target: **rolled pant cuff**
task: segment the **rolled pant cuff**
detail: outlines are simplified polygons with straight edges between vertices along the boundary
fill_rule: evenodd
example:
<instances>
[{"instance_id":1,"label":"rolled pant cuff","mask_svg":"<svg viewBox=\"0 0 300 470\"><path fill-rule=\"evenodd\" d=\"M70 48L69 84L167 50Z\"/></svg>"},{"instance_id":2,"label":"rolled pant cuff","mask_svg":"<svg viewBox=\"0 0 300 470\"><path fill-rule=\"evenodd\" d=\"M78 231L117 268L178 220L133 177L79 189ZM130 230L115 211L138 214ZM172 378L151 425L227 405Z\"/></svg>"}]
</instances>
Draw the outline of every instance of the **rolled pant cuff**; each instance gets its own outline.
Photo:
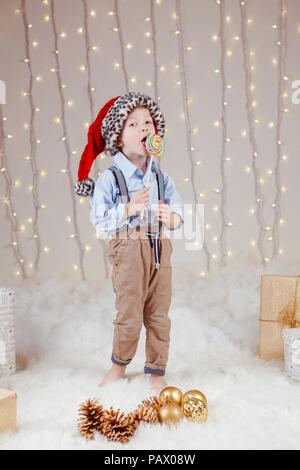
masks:
<instances>
[{"instance_id":1,"label":"rolled pant cuff","mask_svg":"<svg viewBox=\"0 0 300 470\"><path fill-rule=\"evenodd\" d=\"M130 360L126 362L121 362L115 359L112 353L111 360L112 362L117 365L124 366L128 365L131 361Z\"/></svg>"},{"instance_id":2,"label":"rolled pant cuff","mask_svg":"<svg viewBox=\"0 0 300 470\"><path fill-rule=\"evenodd\" d=\"M153 374L163 376L165 375L165 370L157 369L153 369L149 367L145 366L144 369L144 373L147 374Z\"/></svg>"}]
</instances>

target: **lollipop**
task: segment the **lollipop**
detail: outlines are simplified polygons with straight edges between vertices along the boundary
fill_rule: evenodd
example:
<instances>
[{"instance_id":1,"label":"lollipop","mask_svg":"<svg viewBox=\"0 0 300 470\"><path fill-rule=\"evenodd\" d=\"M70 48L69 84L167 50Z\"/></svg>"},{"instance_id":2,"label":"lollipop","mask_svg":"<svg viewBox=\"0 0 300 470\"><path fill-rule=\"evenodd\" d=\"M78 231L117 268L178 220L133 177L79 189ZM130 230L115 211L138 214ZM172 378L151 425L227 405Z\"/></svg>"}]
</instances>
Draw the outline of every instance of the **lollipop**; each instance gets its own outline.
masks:
<instances>
[{"instance_id":1,"label":"lollipop","mask_svg":"<svg viewBox=\"0 0 300 470\"><path fill-rule=\"evenodd\" d=\"M165 143L163 138L158 135L154 133L150 133L147 137L146 142L146 147L148 151L148 153L152 156L160 156L164 153L165 149Z\"/></svg>"},{"instance_id":2,"label":"lollipop","mask_svg":"<svg viewBox=\"0 0 300 470\"><path fill-rule=\"evenodd\" d=\"M146 148L148 152L151 156L148 174L146 187L148 187L149 183L150 174L152 165L153 156L162 156L165 150L165 143L163 138L158 135L154 133L150 133L147 137L146 142ZM141 218L143 218L144 210L143 208L141 215Z\"/></svg>"}]
</instances>

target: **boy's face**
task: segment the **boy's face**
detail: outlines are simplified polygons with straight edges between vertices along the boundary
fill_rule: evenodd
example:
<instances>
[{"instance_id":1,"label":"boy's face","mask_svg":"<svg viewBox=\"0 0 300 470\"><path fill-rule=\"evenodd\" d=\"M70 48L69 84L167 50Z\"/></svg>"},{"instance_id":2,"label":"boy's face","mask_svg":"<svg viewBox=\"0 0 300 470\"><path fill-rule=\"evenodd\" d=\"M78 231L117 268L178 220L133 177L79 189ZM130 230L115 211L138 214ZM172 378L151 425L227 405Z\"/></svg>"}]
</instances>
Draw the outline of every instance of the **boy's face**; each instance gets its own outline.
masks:
<instances>
[{"instance_id":1,"label":"boy's face","mask_svg":"<svg viewBox=\"0 0 300 470\"><path fill-rule=\"evenodd\" d=\"M152 118L148 109L144 107L136 108L131 112L127 118L122 131L121 135L117 144L121 149L122 153L129 158L144 157L148 155L145 144L144 138L150 133L155 131L154 124Z\"/></svg>"}]
</instances>

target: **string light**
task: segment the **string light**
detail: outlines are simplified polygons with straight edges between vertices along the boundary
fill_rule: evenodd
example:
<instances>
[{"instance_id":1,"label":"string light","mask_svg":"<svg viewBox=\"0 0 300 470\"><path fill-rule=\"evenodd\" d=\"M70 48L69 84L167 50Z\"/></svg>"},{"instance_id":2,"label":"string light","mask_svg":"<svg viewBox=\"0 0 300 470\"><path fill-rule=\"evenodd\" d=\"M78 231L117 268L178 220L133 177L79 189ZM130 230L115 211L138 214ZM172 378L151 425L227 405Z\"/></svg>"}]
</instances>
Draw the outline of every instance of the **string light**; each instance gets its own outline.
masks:
<instances>
[{"instance_id":1,"label":"string light","mask_svg":"<svg viewBox=\"0 0 300 470\"><path fill-rule=\"evenodd\" d=\"M184 56L184 37L181 18L182 18L180 7L180 0L176 0L176 29L175 33L178 37L179 64L180 78L180 85L182 82L181 91L182 93L183 109L185 116L185 121L187 148L187 153L189 158L190 166L190 170L191 176L189 179L191 183L194 203L196 204L198 203L197 196L197 192L194 175L194 169L195 167L191 150L192 144L191 137L192 139L192 134L196 134L192 131L190 114L188 100L187 81L185 73ZM209 271L210 266L210 262L208 250L205 239L203 242L203 252L205 256L206 264L206 271ZM196 210L196 218L197 216L201 227L202 221L199 214Z\"/></svg>"},{"instance_id":2,"label":"string light","mask_svg":"<svg viewBox=\"0 0 300 470\"><path fill-rule=\"evenodd\" d=\"M277 104L277 109L276 140L276 153L277 155L275 165L275 184L274 217L272 230L273 248L271 259L279 253L279 247L280 243L279 238L279 230L280 220L282 220L281 213L281 205L280 207L282 189L280 171L280 163L282 159L281 136L281 131L284 109L283 97L284 87L284 82L288 80L285 69L286 67L287 39L287 5L286 0L280 0L280 8L278 14L278 25L276 29L278 32L278 40L280 43L278 50L278 81Z\"/></svg>"},{"instance_id":3,"label":"string light","mask_svg":"<svg viewBox=\"0 0 300 470\"><path fill-rule=\"evenodd\" d=\"M5 120L2 113L2 104L0 104L0 156L1 158L0 163L1 173L5 181L5 185L3 201L5 206L5 214L10 224L10 245L12 248L13 253L16 260L19 265L20 270L18 275L22 274L22 278L26 280L27 275L23 261L24 259L19 237L19 224L16 211L15 210L13 198L13 187L12 178L8 166L8 162L6 154L6 144L4 126Z\"/></svg>"},{"instance_id":4,"label":"string light","mask_svg":"<svg viewBox=\"0 0 300 470\"><path fill-rule=\"evenodd\" d=\"M114 9L116 21L116 28L113 28L114 31L118 32L118 36L120 45L121 57L121 66L124 78L125 84L125 88L127 94L129 91L128 74L125 62L124 46L123 35L121 27L121 24L119 10L119 4L118 0L114 0ZM134 76L131 80L131 83L136 83L136 80Z\"/></svg>"},{"instance_id":5,"label":"string light","mask_svg":"<svg viewBox=\"0 0 300 470\"><path fill-rule=\"evenodd\" d=\"M66 176L68 180L70 191L73 215L73 224L74 230L77 235L76 238L76 242L78 250L80 271L81 272L82 280L85 282L86 278L83 264L85 251L80 237L77 216L77 209L74 191L73 192L74 183L71 170L71 150L69 144L69 140L66 123L64 106L65 100L63 93L62 83L60 69L60 57L58 53L58 44L59 36L56 25L55 16L54 1L50 0L51 22L54 41L54 49L56 52L54 56L58 91L60 100L60 108L61 110L60 117L62 128L63 136L61 140L64 144L66 155ZM74 101L69 100L67 104L72 106Z\"/></svg>"},{"instance_id":6,"label":"string light","mask_svg":"<svg viewBox=\"0 0 300 470\"><path fill-rule=\"evenodd\" d=\"M41 251L41 244L39 230L39 210L42 208L39 200L39 185L40 171L38 167L36 156L36 143L40 143L40 140L36 138L35 127L35 114L33 111L39 112L41 108L35 107L33 93L33 73L31 65L31 54L29 34L29 30L33 25L28 23L25 0L22 0L21 7L25 38L25 50L26 58L24 61L27 65L29 76L29 86L27 94L29 102L30 112L29 136L30 142L30 157L29 162L32 174L32 190L30 191L32 195L34 211L34 218L32 226L32 233L36 235L35 240L36 255L34 262L34 267L35 271L38 271ZM41 76L36 77L37 81L41 81Z\"/></svg>"},{"instance_id":7,"label":"string light","mask_svg":"<svg viewBox=\"0 0 300 470\"><path fill-rule=\"evenodd\" d=\"M252 172L254 180L254 186L256 206L255 212L258 228L258 241L256 245L260 255L262 264L265 265L264 240L265 234L264 227L265 225L263 211L264 213L264 204L262 191L259 182L260 177L257 165L257 155L259 154L253 124L254 120L253 107L253 100L251 96L251 73L252 69L249 65L249 56L250 58L247 34L247 25L252 24L252 18L250 22L246 17L247 15L247 8L246 3L240 3L241 27L241 37L242 49L244 58L243 62L245 82L246 106L249 134L249 139L252 150Z\"/></svg>"}]
</instances>

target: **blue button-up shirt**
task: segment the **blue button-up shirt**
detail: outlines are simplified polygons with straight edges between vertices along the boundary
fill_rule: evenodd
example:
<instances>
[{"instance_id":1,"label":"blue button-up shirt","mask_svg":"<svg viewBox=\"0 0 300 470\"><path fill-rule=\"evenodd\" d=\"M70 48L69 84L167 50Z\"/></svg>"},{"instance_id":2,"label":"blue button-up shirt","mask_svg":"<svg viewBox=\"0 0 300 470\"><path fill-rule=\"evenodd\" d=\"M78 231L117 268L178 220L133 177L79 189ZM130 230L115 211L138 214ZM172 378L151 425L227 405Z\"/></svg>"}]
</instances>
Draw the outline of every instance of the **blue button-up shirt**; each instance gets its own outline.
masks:
<instances>
[{"instance_id":1,"label":"blue button-up shirt","mask_svg":"<svg viewBox=\"0 0 300 470\"><path fill-rule=\"evenodd\" d=\"M124 214L126 204L119 201L119 189L116 182L115 177L111 170L107 169L100 175L95 185L94 192L90 199L91 208L90 215L91 222L95 228L98 235L102 238L107 238L108 235L112 235L128 226L132 228L138 225L148 227L148 222L151 221L151 226L158 226L157 214L158 202L158 187L156 177L157 164L153 158L149 183L150 189L149 191L150 199L149 205L144 209L143 219L140 212L122 221ZM136 191L146 187L150 160L149 156L147 160L147 170L145 174L135 165L120 151L114 156L114 164L123 172L126 182L130 199ZM182 199L177 191L173 180L166 170L161 169L164 177L165 204L170 205L172 211L180 215L181 219L181 223L184 223Z\"/></svg>"}]
</instances>

